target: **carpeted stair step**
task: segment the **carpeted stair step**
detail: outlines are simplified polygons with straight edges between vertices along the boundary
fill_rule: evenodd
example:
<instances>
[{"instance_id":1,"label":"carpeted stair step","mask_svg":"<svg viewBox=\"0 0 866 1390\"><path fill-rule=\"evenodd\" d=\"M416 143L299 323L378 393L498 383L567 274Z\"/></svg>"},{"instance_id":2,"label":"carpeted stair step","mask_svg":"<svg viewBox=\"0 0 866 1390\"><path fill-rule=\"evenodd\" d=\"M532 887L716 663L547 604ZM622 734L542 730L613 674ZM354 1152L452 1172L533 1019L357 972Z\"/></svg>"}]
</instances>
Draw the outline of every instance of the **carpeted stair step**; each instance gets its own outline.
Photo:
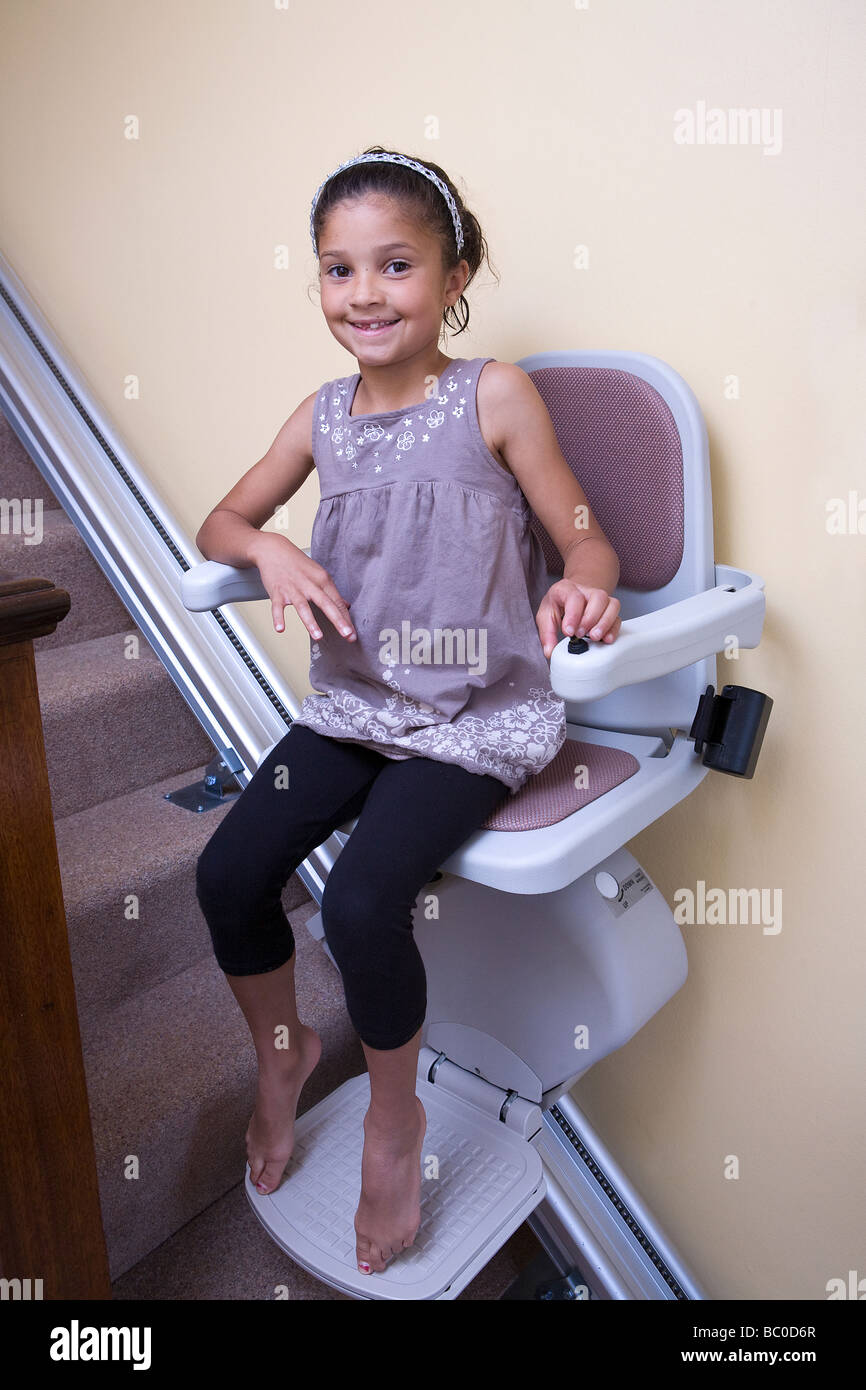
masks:
<instances>
[{"instance_id":1,"label":"carpeted stair step","mask_svg":"<svg viewBox=\"0 0 866 1390\"><path fill-rule=\"evenodd\" d=\"M38 685L54 820L170 776L179 769L210 763L216 751L161 662L137 627L130 623L130 629L45 651L35 646Z\"/></svg>"},{"instance_id":2,"label":"carpeted stair step","mask_svg":"<svg viewBox=\"0 0 866 1390\"><path fill-rule=\"evenodd\" d=\"M196 860L237 797L199 814L166 799L166 795L201 782L204 764L54 821L79 1017L85 1048L91 1023L142 989L149 989L181 972L212 951L211 936L195 894ZM310 899L302 882L292 873L281 898L287 912Z\"/></svg>"},{"instance_id":3,"label":"carpeted stair step","mask_svg":"<svg viewBox=\"0 0 866 1390\"><path fill-rule=\"evenodd\" d=\"M22 532L0 535L0 565L17 577L50 579L53 585L70 593L71 605L69 611L52 633L39 638L36 651L45 652L111 633L130 633L138 631L128 612L87 547L72 520L61 509L43 512L36 535L42 535L38 544L30 544Z\"/></svg>"}]
</instances>

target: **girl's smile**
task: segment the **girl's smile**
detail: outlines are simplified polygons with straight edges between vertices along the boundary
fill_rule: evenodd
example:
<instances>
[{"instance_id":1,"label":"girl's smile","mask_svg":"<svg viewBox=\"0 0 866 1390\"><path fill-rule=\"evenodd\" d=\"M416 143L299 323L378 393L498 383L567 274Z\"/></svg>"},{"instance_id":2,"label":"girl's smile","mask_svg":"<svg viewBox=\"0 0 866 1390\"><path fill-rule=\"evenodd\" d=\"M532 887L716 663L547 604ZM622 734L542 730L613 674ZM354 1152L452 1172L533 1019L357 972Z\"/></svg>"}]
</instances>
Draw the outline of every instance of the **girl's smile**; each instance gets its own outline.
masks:
<instances>
[{"instance_id":1,"label":"girl's smile","mask_svg":"<svg viewBox=\"0 0 866 1390\"><path fill-rule=\"evenodd\" d=\"M352 327L366 338L383 336L400 321L398 319L390 321L372 321L368 324L359 322L352 323Z\"/></svg>"}]
</instances>

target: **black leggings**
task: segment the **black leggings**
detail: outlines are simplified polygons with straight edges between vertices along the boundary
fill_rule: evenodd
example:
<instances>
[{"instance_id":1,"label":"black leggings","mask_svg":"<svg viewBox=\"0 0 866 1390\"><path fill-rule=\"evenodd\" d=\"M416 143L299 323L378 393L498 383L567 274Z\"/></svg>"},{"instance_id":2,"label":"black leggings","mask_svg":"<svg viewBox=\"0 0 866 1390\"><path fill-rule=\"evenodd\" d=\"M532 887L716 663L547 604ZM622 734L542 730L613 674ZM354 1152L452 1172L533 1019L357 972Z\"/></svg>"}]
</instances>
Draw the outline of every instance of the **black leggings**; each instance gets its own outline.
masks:
<instances>
[{"instance_id":1,"label":"black leggings","mask_svg":"<svg viewBox=\"0 0 866 1390\"><path fill-rule=\"evenodd\" d=\"M509 793L504 781L419 755L398 761L351 742L324 736L296 722L268 754L201 852L196 869L196 895L211 932L217 964L228 975L254 975L276 970L294 955L294 936L281 903L282 890L293 872L335 829L356 816L361 816L328 876L321 907L325 937L341 973L349 1017L361 1040L373 1049L392 1049L406 1044L422 1026L426 1012L426 971L413 935L412 912L421 889Z\"/></svg>"}]
</instances>

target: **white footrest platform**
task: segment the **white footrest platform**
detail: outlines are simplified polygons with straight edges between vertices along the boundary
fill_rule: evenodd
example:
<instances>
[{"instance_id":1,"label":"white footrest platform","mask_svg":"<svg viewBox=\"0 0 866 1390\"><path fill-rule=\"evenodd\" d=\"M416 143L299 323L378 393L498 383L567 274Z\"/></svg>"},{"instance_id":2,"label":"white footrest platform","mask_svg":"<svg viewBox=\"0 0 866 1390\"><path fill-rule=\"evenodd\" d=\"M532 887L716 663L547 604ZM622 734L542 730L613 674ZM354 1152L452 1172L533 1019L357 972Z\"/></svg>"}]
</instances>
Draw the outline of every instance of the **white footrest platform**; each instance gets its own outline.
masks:
<instances>
[{"instance_id":1,"label":"white footrest platform","mask_svg":"<svg viewBox=\"0 0 866 1390\"><path fill-rule=\"evenodd\" d=\"M427 1128L422 1148L421 1224L413 1246L390 1259L383 1273L362 1274L356 1267L354 1218L360 1195L364 1116L369 1105L369 1076L366 1072L351 1079L296 1120L294 1152L280 1187L267 1196L257 1193L246 1167L245 1190L254 1212L275 1241L297 1263L328 1284L358 1298L393 1300L454 1300L547 1194L541 1158L530 1142L464 1100L419 1076L415 1087L427 1114Z\"/></svg>"}]
</instances>

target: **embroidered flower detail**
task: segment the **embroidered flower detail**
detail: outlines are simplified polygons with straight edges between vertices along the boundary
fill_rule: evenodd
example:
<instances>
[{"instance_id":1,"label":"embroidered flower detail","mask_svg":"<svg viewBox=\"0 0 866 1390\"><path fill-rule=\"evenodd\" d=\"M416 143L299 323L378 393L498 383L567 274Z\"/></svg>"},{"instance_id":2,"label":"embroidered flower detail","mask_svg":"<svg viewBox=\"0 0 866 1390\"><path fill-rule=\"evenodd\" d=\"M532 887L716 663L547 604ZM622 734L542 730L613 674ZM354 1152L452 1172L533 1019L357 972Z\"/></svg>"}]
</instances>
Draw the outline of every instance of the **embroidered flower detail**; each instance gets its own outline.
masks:
<instances>
[{"instance_id":1,"label":"embroidered flower detail","mask_svg":"<svg viewBox=\"0 0 866 1390\"><path fill-rule=\"evenodd\" d=\"M453 391L458 388L458 384L452 375L449 379L447 383L446 383L448 391L454 392Z\"/></svg>"},{"instance_id":2,"label":"embroidered flower detail","mask_svg":"<svg viewBox=\"0 0 866 1390\"><path fill-rule=\"evenodd\" d=\"M466 712L451 721L433 706L416 700L400 691L395 682L387 682L398 694L386 697L383 706L378 708L344 689L329 689L328 696L305 697L299 716L300 721L329 736L358 738L366 744L428 756L499 777L515 795L529 777L542 770L558 753L567 736L563 701L548 688L530 687L527 698L484 718Z\"/></svg>"},{"instance_id":3,"label":"embroidered flower detail","mask_svg":"<svg viewBox=\"0 0 866 1390\"><path fill-rule=\"evenodd\" d=\"M375 714L375 718L393 729L399 726L403 726L405 723L404 717L386 710L380 710Z\"/></svg>"},{"instance_id":4,"label":"embroidered flower detail","mask_svg":"<svg viewBox=\"0 0 866 1390\"><path fill-rule=\"evenodd\" d=\"M320 424L319 428L321 434L326 434L330 432L330 426L327 422L323 424Z\"/></svg>"},{"instance_id":5,"label":"embroidered flower detail","mask_svg":"<svg viewBox=\"0 0 866 1390\"><path fill-rule=\"evenodd\" d=\"M338 426L332 433L332 440L336 443L341 443L345 433L344 427Z\"/></svg>"},{"instance_id":6,"label":"embroidered flower detail","mask_svg":"<svg viewBox=\"0 0 866 1390\"><path fill-rule=\"evenodd\" d=\"M452 412L452 415L459 418L463 415L464 411L462 406L455 406Z\"/></svg>"},{"instance_id":7,"label":"embroidered flower detail","mask_svg":"<svg viewBox=\"0 0 866 1390\"><path fill-rule=\"evenodd\" d=\"M431 411L426 420L428 427L435 428L442 424L445 419L445 412L440 410L438 411Z\"/></svg>"},{"instance_id":8,"label":"embroidered flower detail","mask_svg":"<svg viewBox=\"0 0 866 1390\"><path fill-rule=\"evenodd\" d=\"M410 430L406 430L398 437L397 444L398 450L408 451L413 445L415 441L415 437Z\"/></svg>"},{"instance_id":9,"label":"embroidered flower detail","mask_svg":"<svg viewBox=\"0 0 866 1390\"><path fill-rule=\"evenodd\" d=\"M356 452L357 452L350 438L346 445L345 452L345 456L350 459L355 457Z\"/></svg>"},{"instance_id":10,"label":"embroidered flower detail","mask_svg":"<svg viewBox=\"0 0 866 1390\"><path fill-rule=\"evenodd\" d=\"M373 423L369 423L364 426L362 442L378 441L384 434L384 430L380 425Z\"/></svg>"}]
</instances>

